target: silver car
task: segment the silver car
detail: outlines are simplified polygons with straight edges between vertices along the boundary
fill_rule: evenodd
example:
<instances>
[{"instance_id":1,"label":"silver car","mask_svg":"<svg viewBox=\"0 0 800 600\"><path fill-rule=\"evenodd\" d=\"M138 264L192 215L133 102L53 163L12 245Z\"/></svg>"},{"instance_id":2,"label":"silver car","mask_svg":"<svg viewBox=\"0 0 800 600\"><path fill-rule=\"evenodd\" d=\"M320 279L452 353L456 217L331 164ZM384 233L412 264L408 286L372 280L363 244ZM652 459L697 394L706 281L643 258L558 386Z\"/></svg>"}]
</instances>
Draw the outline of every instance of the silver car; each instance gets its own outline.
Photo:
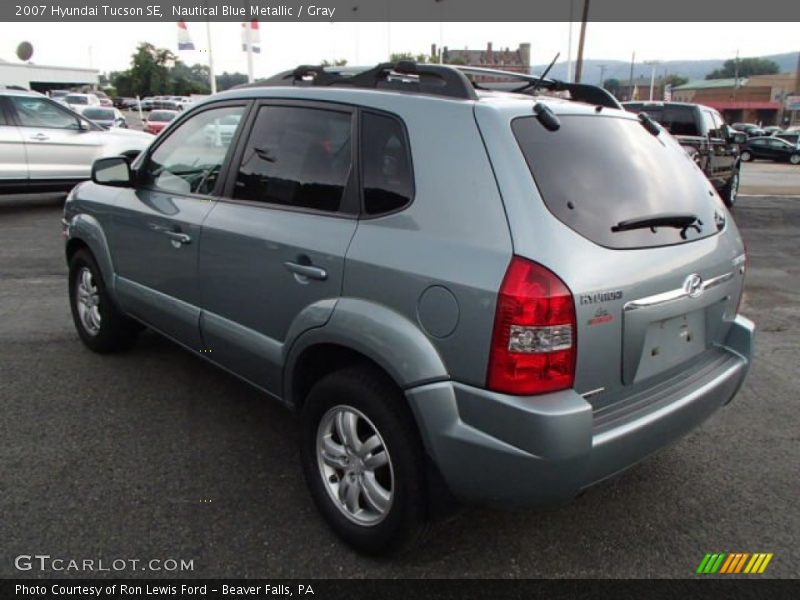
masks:
<instances>
[{"instance_id":1,"label":"silver car","mask_svg":"<svg viewBox=\"0 0 800 600\"><path fill-rule=\"evenodd\" d=\"M65 106L37 93L0 88L0 190L20 192L70 188L81 181L89 179L93 162L102 157L121 155L134 156L147 147L153 137L142 132L117 129L108 131Z\"/></svg>"},{"instance_id":2,"label":"silver car","mask_svg":"<svg viewBox=\"0 0 800 600\"><path fill-rule=\"evenodd\" d=\"M550 506L626 469L689 432L732 399L746 378L752 355L753 324L737 313L744 283L745 251L737 226L716 191L675 140L647 116L627 113L604 89L507 73L500 75L517 80L510 91L490 91L483 79L473 85L476 70L401 62L354 73L305 66L252 86L218 94L182 114L132 164L120 157L97 161L92 180L73 190L64 211L70 299L75 325L84 344L98 353L128 349L146 325L251 384L298 413L301 463L311 494L328 523L345 541L364 552L387 553L414 539L450 499L501 506ZM229 125L231 136L207 135ZM692 480L675 481L691 494Z\"/></svg>"}]
</instances>

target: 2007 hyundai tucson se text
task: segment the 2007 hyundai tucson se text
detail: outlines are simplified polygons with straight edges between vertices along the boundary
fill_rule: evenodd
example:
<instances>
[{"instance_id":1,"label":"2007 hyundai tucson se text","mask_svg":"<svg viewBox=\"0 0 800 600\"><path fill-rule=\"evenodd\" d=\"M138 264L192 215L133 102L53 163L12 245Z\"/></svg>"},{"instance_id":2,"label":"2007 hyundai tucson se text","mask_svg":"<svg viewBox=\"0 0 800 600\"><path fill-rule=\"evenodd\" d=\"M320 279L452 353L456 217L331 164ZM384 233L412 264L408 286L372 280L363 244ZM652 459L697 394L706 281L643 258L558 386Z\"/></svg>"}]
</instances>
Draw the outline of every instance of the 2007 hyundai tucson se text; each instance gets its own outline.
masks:
<instances>
[{"instance_id":1,"label":"2007 hyundai tucson se text","mask_svg":"<svg viewBox=\"0 0 800 600\"><path fill-rule=\"evenodd\" d=\"M97 160L91 181L78 186L66 201L64 218L72 313L81 340L96 353L127 349L145 325L256 386L299 413L301 463L312 496L331 527L352 546L371 554L391 551L418 537L442 497L500 506L542 506L566 500L681 437L734 397L746 375L752 355L753 324L738 314L746 260L741 237L721 198L679 144L648 116L629 114L603 89L516 74L406 62L359 70L301 67L256 84L219 94L183 113L132 165L123 157ZM491 79L507 80L499 92Z\"/></svg>"}]
</instances>

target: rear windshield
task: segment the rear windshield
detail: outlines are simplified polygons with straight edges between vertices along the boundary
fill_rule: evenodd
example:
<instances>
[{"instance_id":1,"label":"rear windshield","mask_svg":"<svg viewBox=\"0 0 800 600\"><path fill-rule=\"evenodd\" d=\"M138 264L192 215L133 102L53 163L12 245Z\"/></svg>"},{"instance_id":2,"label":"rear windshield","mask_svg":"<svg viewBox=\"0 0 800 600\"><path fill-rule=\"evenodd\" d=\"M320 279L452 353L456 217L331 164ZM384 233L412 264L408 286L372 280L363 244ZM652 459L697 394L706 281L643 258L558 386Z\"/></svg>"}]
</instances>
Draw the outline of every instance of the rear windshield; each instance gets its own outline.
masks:
<instances>
[{"instance_id":1,"label":"rear windshield","mask_svg":"<svg viewBox=\"0 0 800 600\"><path fill-rule=\"evenodd\" d=\"M65 97L65 101L70 104L88 104L88 97L84 96L74 95L68 95Z\"/></svg>"},{"instance_id":2,"label":"rear windshield","mask_svg":"<svg viewBox=\"0 0 800 600\"><path fill-rule=\"evenodd\" d=\"M657 136L650 134L638 120L612 116L568 115L558 117L561 124L557 131L548 131L534 116L517 118L512 123L512 129L547 208L562 222L583 236L603 246L620 249L662 246L693 241L716 233L715 214L719 203L709 182L675 140L662 132ZM701 223L684 230L666 226L618 231L611 230L621 222L677 213L695 215Z\"/></svg>"},{"instance_id":3,"label":"rear windshield","mask_svg":"<svg viewBox=\"0 0 800 600\"><path fill-rule=\"evenodd\" d=\"M149 121L164 122L169 122L175 117L176 113L172 112L160 111L155 111L150 114Z\"/></svg>"},{"instance_id":4,"label":"rear windshield","mask_svg":"<svg viewBox=\"0 0 800 600\"><path fill-rule=\"evenodd\" d=\"M114 111L110 109L94 108L87 108L82 114L87 118L95 120L114 120L115 116Z\"/></svg>"}]
</instances>

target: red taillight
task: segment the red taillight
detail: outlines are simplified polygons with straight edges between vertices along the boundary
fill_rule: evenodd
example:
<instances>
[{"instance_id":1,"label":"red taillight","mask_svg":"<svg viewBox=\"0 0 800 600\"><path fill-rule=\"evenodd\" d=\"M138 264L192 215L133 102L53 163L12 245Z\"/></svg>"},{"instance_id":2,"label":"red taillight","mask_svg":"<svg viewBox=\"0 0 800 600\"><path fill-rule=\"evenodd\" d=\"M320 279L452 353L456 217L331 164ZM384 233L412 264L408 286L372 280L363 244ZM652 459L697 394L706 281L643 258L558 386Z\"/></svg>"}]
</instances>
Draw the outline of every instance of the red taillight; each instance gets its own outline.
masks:
<instances>
[{"instance_id":1,"label":"red taillight","mask_svg":"<svg viewBox=\"0 0 800 600\"><path fill-rule=\"evenodd\" d=\"M576 321L573 297L566 285L553 273L541 265L515 256L511 260L498 295L486 387L495 391L518 395L531 395L571 388L574 381L576 350Z\"/></svg>"}]
</instances>

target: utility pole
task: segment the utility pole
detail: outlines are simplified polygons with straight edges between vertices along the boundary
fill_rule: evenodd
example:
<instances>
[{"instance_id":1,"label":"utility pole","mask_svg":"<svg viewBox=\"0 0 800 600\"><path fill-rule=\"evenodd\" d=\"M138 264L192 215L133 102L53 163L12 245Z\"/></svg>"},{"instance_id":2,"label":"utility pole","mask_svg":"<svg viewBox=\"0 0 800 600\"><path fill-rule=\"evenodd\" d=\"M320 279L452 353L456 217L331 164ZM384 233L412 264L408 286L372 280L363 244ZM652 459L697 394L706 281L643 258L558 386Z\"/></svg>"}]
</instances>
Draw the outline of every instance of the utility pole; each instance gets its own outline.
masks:
<instances>
[{"instance_id":1,"label":"utility pole","mask_svg":"<svg viewBox=\"0 0 800 600\"><path fill-rule=\"evenodd\" d=\"M651 77L649 95L649 100L653 102L654 96L655 74L656 66L661 62L657 60L652 60L650 61L645 61L644 64L651 66Z\"/></svg>"},{"instance_id":2,"label":"utility pole","mask_svg":"<svg viewBox=\"0 0 800 600\"><path fill-rule=\"evenodd\" d=\"M590 0L584 0L584 4L582 16L582 20L579 41L578 53L575 76L575 82L580 84L581 80L583 63L583 55L584 49L586 28L588 17Z\"/></svg>"},{"instance_id":3,"label":"utility pole","mask_svg":"<svg viewBox=\"0 0 800 600\"><path fill-rule=\"evenodd\" d=\"M216 94L217 90L213 58L211 34L210 22L207 18L206 23L207 37L207 41L209 65L209 75L211 94Z\"/></svg>"},{"instance_id":4,"label":"utility pole","mask_svg":"<svg viewBox=\"0 0 800 600\"><path fill-rule=\"evenodd\" d=\"M635 55L635 50L632 54L631 65L630 63L629 84L628 89L629 91L628 100L633 100L634 75Z\"/></svg>"},{"instance_id":5,"label":"utility pole","mask_svg":"<svg viewBox=\"0 0 800 600\"><path fill-rule=\"evenodd\" d=\"M599 65L596 66L600 69L600 87L605 88L605 80L604 75L607 68L607 65L603 64Z\"/></svg>"},{"instance_id":6,"label":"utility pole","mask_svg":"<svg viewBox=\"0 0 800 600\"><path fill-rule=\"evenodd\" d=\"M568 39L567 62L567 77L566 79L568 83L572 82L572 36L573 32L574 10L574 0L569 0L569 18Z\"/></svg>"}]
</instances>

